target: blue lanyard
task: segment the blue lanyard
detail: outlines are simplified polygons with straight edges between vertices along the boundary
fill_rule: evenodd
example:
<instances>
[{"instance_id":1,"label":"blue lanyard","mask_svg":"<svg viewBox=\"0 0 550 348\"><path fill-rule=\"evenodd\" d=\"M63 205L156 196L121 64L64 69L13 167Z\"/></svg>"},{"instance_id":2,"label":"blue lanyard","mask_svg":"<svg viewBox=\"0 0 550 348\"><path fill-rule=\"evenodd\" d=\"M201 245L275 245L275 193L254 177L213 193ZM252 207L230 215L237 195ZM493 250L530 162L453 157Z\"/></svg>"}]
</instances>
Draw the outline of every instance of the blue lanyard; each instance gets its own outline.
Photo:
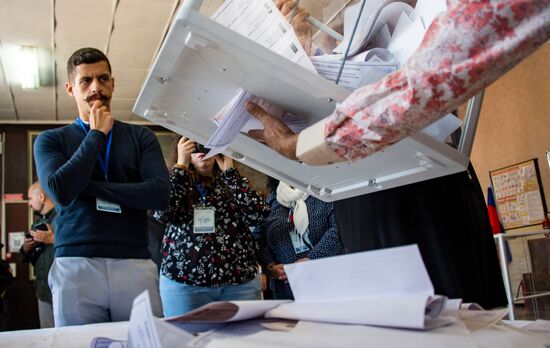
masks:
<instances>
[{"instance_id":1,"label":"blue lanyard","mask_svg":"<svg viewBox=\"0 0 550 348\"><path fill-rule=\"evenodd\" d=\"M98 158L102 172L104 173L105 181L108 182L108 172L110 153L111 149L112 139L113 130L111 129L109 133L106 150L105 159L102 158L101 153ZM83 121L78 117L77 120L78 125L79 125L86 135L87 135L89 131L86 127Z\"/></svg>"},{"instance_id":2,"label":"blue lanyard","mask_svg":"<svg viewBox=\"0 0 550 348\"><path fill-rule=\"evenodd\" d=\"M201 201L204 207L206 207L206 200L207 190L199 183L195 183L195 186L199 192L199 193L201 196Z\"/></svg>"}]
</instances>

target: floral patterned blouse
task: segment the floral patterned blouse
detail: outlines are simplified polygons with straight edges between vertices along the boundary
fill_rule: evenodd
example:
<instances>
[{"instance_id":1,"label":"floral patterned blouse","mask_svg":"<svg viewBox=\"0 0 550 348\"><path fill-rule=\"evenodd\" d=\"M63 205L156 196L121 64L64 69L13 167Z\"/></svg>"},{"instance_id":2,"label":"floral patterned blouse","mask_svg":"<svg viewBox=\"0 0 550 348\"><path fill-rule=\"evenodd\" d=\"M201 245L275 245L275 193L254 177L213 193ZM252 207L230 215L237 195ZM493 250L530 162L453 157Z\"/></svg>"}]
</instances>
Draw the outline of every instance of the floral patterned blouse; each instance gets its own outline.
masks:
<instances>
[{"instance_id":1,"label":"floral patterned blouse","mask_svg":"<svg viewBox=\"0 0 550 348\"><path fill-rule=\"evenodd\" d=\"M172 188L169 207L165 210L154 212L155 218L168 225L163 237L161 251L162 258L161 273L171 280L195 286L212 287L239 284L253 279L258 271L258 263L256 257L258 250L256 242L250 233L249 226L262 224L269 211L264 201L249 185L247 180L239 175L236 169L230 168L214 179L210 187L206 188L206 206L215 208L216 233L206 234L198 234L193 232L194 209L189 205L189 198L195 206L200 206L201 197L188 172L174 167L170 176Z\"/></svg>"},{"instance_id":2,"label":"floral patterned blouse","mask_svg":"<svg viewBox=\"0 0 550 348\"><path fill-rule=\"evenodd\" d=\"M422 43L415 53L401 69L377 82L358 89L337 106L333 114L323 121L301 132L297 145L297 157L310 164L324 164L331 162L362 159L393 144L425 127L456 108L501 76L547 41L550 37L550 0L447 0L447 10L435 18L425 35Z\"/></svg>"}]
</instances>

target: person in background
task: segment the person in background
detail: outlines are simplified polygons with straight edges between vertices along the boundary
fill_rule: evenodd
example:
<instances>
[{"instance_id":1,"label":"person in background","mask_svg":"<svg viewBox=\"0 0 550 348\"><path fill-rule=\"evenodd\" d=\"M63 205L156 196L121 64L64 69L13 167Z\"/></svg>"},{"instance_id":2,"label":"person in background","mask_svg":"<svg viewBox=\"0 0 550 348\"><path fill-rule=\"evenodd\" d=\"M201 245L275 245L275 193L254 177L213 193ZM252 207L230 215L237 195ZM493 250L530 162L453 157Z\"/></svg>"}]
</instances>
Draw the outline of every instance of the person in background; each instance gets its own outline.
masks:
<instances>
[{"instance_id":1,"label":"person in background","mask_svg":"<svg viewBox=\"0 0 550 348\"><path fill-rule=\"evenodd\" d=\"M116 121L109 108L115 85L108 57L96 48L82 48L72 53L67 64L68 81L65 86L68 95L74 98L78 109L78 115L75 122L67 126L42 132L35 141L34 150L38 176L43 189L55 203L58 214L56 221L55 261L50 271L49 282L52 291L55 326L79 325L92 323L129 320L133 299L145 290L149 292L153 314L162 316L160 297L158 293L158 273L148 250L147 209L164 209L168 203L170 188L169 178L158 140L149 128Z\"/></svg>"},{"instance_id":2,"label":"person in background","mask_svg":"<svg viewBox=\"0 0 550 348\"><path fill-rule=\"evenodd\" d=\"M167 225L162 243L162 259L160 283L160 290L165 316L174 316L179 315L213 301L230 300L250 300L261 299L262 288L256 255L258 251L256 243L248 227L262 224L269 211L263 200L233 166L233 161L230 157L219 155L205 159L207 150L188 138L182 137L176 144L177 161L170 176L172 186L169 207L164 210L156 210L155 217Z\"/></svg>"},{"instance_id":3,"label":"person in background","mask_svg":"<svg viewBox=\"0 0 550 348\"><path fill-rule=\"evenodd\" d=\"M55 207L54 203L44 192L38 180L28 188L28 205L39 218L34 222L30 229L30 234L26 237L23 245L19 251L19 254L23 262L31 263L34 267L36 296L38 303L38 309L40 325L41 328L47 328L54 327L54 321L52 299L52 295L48 283L48 275L54 260L54 246L55 238L52 226L56 215Z\"/></svg>"},{"instance_id":4,"label":"person in background","mask_svg":"<svg viewBox=\"0 0 550 348\"><path fill-rule=\"evenodd\" d=\"M333 203L324 202L282 182L278 183L275 179L270 178L271 185L277 188L267 196L267 202L272 209L266 221L265 228L264 240L259 243L261 248L260 259L262 265L270 277L269 285L275 299L294 299L284 269L283 265L343 254L344 248L339 236L335 216Z\"/></svg>"},{"instance_id":5,"label":"person in background","mask_svg":"<svg viewBox=\"0 0 550 348\"><path fill-rule=\"evenodd\" d=\"M6 314L6 307L5 299L6 289L13 283L15 279L12 273L9 263L5 260L0 258L0 331L4 331L7 329ZM0 242L0 255L4 244Z\"/></svg>"},{"instance_id":6,"label":"person in background","mask_svg":"<svg viewBox=\"0 0 550 348\"><path fill-rule=\"evenodd\" d=\"M454 109L505 72L547 40L550 35L550 2L511 1L451 2L447 12L439 15L429 29L420 47L402 69L373 84L358 89L337 106L334 115L296 135L290 132L286 126L253 104L248 104L249 111L260 119L264 125L264 130L251 131L251 135L290 158L299 158L309 164L323 164L363 158L392 144L424 127ZM336 202L336 214L341 236L348 253L417 243L436 292L452 298L461 298L466 302L476 302L486 308L500 307L507 303L483 196L472 167L468 171ZM295 16L294 21L304 21L302 17Z\"/></svg>"}]
</instances>

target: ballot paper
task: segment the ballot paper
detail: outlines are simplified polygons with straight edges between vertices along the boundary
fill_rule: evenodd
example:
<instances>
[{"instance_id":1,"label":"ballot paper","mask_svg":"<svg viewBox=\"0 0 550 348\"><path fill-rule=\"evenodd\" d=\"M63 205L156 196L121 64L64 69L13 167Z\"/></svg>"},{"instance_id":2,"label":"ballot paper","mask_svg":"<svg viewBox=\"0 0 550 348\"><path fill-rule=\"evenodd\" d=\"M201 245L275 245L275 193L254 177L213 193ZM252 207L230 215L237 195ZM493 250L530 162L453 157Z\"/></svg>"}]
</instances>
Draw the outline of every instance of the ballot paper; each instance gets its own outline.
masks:
<instances>
[{"instance_id":1,"label":"ballot paper","mask_svg":"<svg viewBox=\"0 0 550 348\"><path fill-rule=\"evenodd\" d=\"M420 17L412 18L405 13L402 13L398 21L387 48L394 56L397 62L398 62L402 65L406 63L409 58L410 58L420 45L424 37L426 31Z\"/></svg>"},{"instance_id":2,"label":"ballot paper","mask_svg":"<svg viewBox=\"0 0 550 348\"><path fill-rule=\"evenodd\" d=\"M175 347L179 346L194 339L193 335L187 332L167 323L159 318L154 317L152 312L149 294L147 290L134 299L129 323L128 340L128 346L132 348L152 348Z\"/></svg>"},{"instance_id":3,"label":"ballot paper","mask_svg":"<svg viewBox=\"0 0 550 348\"><path fill-rule=\"evenodd\" d=\"M369 61L347 61L344 65L338 84L340 86L350 91L353 91L358 88L377 81L398 69L398 65L395 63L382 61L377 55L372 55ZM319 56L317 57L311 57L312 62L320 75L329 80L335 82L339 73L342 62L326 56Z\"/></svg>"},{"instance_id":4,"label":"ballot paper","mask_svg":"<svg viewBox=\"0 0 550 348\"><path fill-rule=\"evenodd\" d=\"M443 12L447 10L446 0L418 0L414 10L416 14L420 17L425 28L427 29L431 24L436 17L438 15Z\"/></svg>"},{"instance_id":5,"label":"ballot paper","mask_svg":"<svg viewBox=\"0 0 550 348\"><path fill-rule=\"evenodd\" d=\"M415 17L414 10L410 5L403 2L394 0L372 0L365 3L359 22L350 47L349 54L350 57L364 51L369 44L378 34L380 30L386 26L389 33L393 35L394 29L403 13L410 17ZM361 8L362 3L360 2L347 8L344 13L344 39L334 50L335 53L344 53L346 50L351 40L355 24Z\"/></svg>"},{"instance_id":6,"label":"ballot paper","mask_svg":"<svg viewBox=\"0 0 550 348\"><path fill-rule=\"evenodd\" d=\"M211 19L244 36L270 49L288 59L314 72L316 71L307 54L301 45L290 25L271 0L227 0L211 17ZM225 149L251 118L250 114L245 110L245 103L249 100L257 98L242 89L233 99L230 105L226 105L214 119L219 123L219 127L204 146L211 149L205 159L213 156L224 151ZM281 117L285 114L284 110L279 111L270 109L276 108L266 101L260 102L264 108L273 112Z\"/></svg>"}]
</instances>

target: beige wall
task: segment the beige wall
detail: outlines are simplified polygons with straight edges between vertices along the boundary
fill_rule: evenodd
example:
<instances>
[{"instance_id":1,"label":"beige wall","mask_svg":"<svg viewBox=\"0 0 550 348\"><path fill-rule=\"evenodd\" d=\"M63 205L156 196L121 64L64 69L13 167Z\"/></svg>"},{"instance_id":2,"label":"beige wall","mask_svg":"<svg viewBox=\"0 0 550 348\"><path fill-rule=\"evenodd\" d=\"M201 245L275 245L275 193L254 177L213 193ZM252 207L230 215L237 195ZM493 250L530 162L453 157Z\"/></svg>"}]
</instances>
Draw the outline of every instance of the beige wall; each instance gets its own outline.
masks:
<instances>
[{"instance_id":1,"label":"beige wall","mask_svg":"<svg viewBox=\"0 0 550 348\"><path fill-rule=\"evenodd\" d=\"M542 184L547 206L550 202L550 172L545 152L550 149L550 42L540 49L485 90L486 91L471 157L485 195L489 180L489 171L534 158L538 158ZM530 258L526 238L517 238L508 242L513 256L513 261L509 266L513 295L515 295L522 277L522 273L530 272ZM525 228L509 230L506 234L515 234L525 231L541 230L541 224ZM541 238L541 235L532 238Z\"/></svg>"},{"instance_id":2,"label":"beige wall","mask_svg":"<svg viewBox=\"0 0 550 348\"><path fill-rule=\"evenodd\" d=\"M489 178L489 171L534 158L538 158L543 189L546 194L546 204L550 204L550 172L545 152L550 149L550 44L548 43L488 88L486 90L474 144L471 158L483 187L487 187Z\"/></svg>"}]
</instances>

